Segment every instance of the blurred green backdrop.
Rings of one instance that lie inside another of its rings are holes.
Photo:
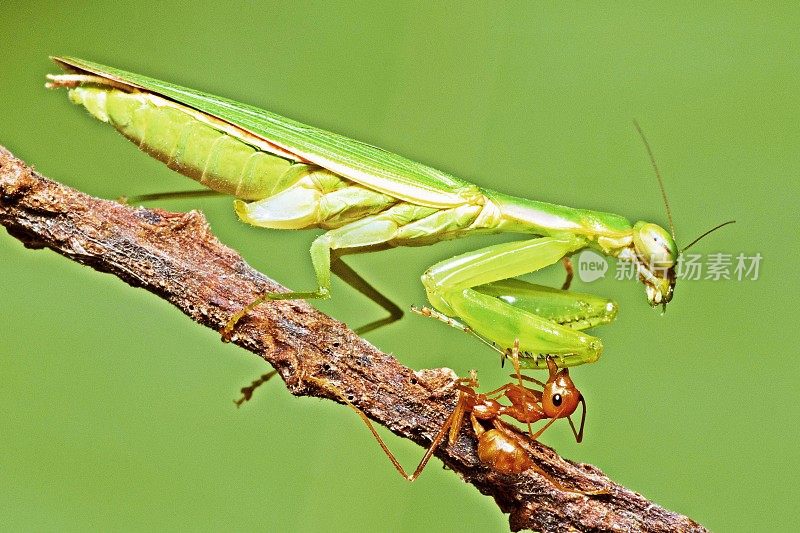
[[[373,2],[193,3],[99,2],[6,2],[0,8],[0,142],[53,178],[102,197],[187,189],[192,183],[146,157],[112,131],[43,86],[50,53],[76,55],[247,102],[387,148],[477,182],[520,195],[666,223],[659,192],[631,118],[642,122],[665,174],[680,243],[727,218],[739,220],[693,251],[763,255],[759,280],[682,282],[665,317],[647,307],[641,284],[606,279],[575,288],[614,296],[623,308],[616,323],[599,331],[607,347],[602,361],[572,372],[589,401],[588,433],[583,445],[572,443],[567,425],[556,424],[542,439],[568,457],[598,465],[612,477],[660,503],[720,531],[796,530],[799,352],[792,336],[798,280],[798,61],[800,12],[795,3],[645,4],[590,9],[534,3],[493,3],[431,7],[428,2],[376,7]],[[0,236],[0,529],[283,529],[303,531],[363,529],[468,531],[507,529],[507,521],[491,501],[434,462],[417,483],[400,479],[352,412],[330,402],[293,398],[275,381],[240,411],[231,403],[239,388],[265,370],[263,362],[192,322],[156,297],[45,251],[28,251],[4,232]],[[307,249],[315,233],[257,230],[237,222],[228,199],[162,203],[171,210],[203,209],[217,235],[267,274],[292,288],[308,288],[313,280]],[[410,317],[367,338],[414,368],[448,366],[463,374],[476,367],[486,388],[508,379],[494,356],[471,339],[432,320]],[[475,239],[351,258],[352,264],[405,307],[426,301],[418,277],[432,262],[503,238]],[[340,283],[319,308],[355,326],[379,316],[379,310]],[[393,438],[389,442],[408,466],[417,461],[423,449]],[[559,284],[563,273],[556,268],[538,278]]]

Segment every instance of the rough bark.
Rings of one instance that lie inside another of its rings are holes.
[[[203,215],[195,211],[184,214],[128,206],[87,195],[41,176],[0,146],[0,223],[28,248],[47,248],[96,270],[111,273],[134,287],[141,287],[165,299],[200,324],[219,331],[231,315],[265,291],[287,290],[247,265],[238,254],[220,243],[210,232]],[[239,323],[233,342],[266,360],[277,370],[292,394],[338,398],[319,383],[334,384],[371,418],[400,436],[427,447],[455,405],[454,374],[448,369],[413,371],[354,334],[343,324],[319,312],[303,301],[276,301],[258,307]],[[476,456],[476,438],[467,424],[454,445],[440,447],[436,454],[453,472],[485,494],[492,496],[501,510],[510,514],[510,529],[606,531],[706,531],[703,527],[686,517],[667,510],[609,479],[596,467],[563,459],[553,449],[533,441],[526,446],[535,463],[566,485],[586,490],[607,488],[607,495],[585,496],[559,491],[533,471],[517,475],[502,475],[483,466]]]

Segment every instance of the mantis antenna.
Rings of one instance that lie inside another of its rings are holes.
[[[662,176],[658,168],[650,145],[644,133],[637,120],[633,118],[633,123],[643,142],[647,151],[650,161],[656,175],[662,195],[665,206],[671,233],[674,241],[676,237],[672,216]]]
[[[724,222],[705,232],[695,239],[688,245],[680,251],[681,255],[699,241],[711,233],[727,225],[732,224],[736,222],[735,220],[731,220]]]
[[[643,142],[647,151],[648,155],[657,178],[666,210],[671,232],[673,239],[677,241],[671,212],[662,176],[658,168],[650,145],[644,133],[637,120],[633,118],[633,123]],[[711,233],[729,224],[735,223],[735,220],[730,220],[720,224],[705,232],[694,240],[687,246],[680,250],[680,254],[682,254],[699,241]]]

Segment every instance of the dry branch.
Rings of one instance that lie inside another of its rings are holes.
[[[141,287],[172,303],[195,321],[218,331],[231,315],[265,291],[287,290],[248,266],[236,252],[224,246],[211,234],[203,216],[197,212],[178,214],[156,209],[134,208],[87,195],[46,179],[0,146],[0,223],[28,248],[49,248],[75,261],[114,275],[133,286]],[[452,387],[453,373],[448,369],[412,371],[354,334],[345,325],[315,310],[303,301],[278,301],[262,305],[240,322],[233,342],[267,360],[280,374],[292,394],[333,398],[331,392],[317,385],[309,376],[342,389],[368,416],[400,436],[427,447],[455,405],[456,394]],[[590,497],[561,492],[536,473],[507,476],[488,470],[477,461],[475,436],[465,427],[454,446],[442,446],[435,455],[467,482],[494,498],[501,510],[510,514],[510,529],[608,531],[706,531],[687,517],[669,511],[608,479],[597,467],[565,460],[548,447],[533,441],[527,446],[535,463],[566,485],[588,490],[606,487],[610,494]]]

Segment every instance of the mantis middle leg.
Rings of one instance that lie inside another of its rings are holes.
[[[364,249],[352,248],[346,248],[342,250],[334,250],[330,255],[330,270],[333,274],[383,308],[390,314],[386,317],[369,323],[355,329],[356,333],[363,334],[401,319],[404,313],[397,305],[375,288],[341,259],[342,255],[379,251],[390,247],[386,246],[375,245]],[[119,201],[128,204],[135,204],[159,200],[182,199],[222,196],[227,195],[213,190],[190,190],[140,195],[129,197],[120,197]],[[247,307],[248,311],[264,300],[260,298]],[[278,299],[268,295],[267,299]],[[244,311],[239,318],[245,315]]]
[[[361,327],[358,332],[363,333],[399,319],[402,315],[402,311],[341,260],[341,256],[382,250],[392,246],[392,240],[407,239],[407,234],[418,231],[425,235],[426,231],[439,230],[450,225],[460,227],[468,224],[476,215],[480,207],[470,206],[448,210],[441,210],[409,204],[398,204],[380,213],[357,220],[326,232],[313,241],[310,252],[318,286],[315,291],[303,292],[271,293],[263,294],[233,316],[223,330],[223,337],[229,337],[236,323],[252,309],[265,301],[289,299],[322,299],[330,297],[331,273],[338,275],[347,283],[388,311],[390,316]]]

